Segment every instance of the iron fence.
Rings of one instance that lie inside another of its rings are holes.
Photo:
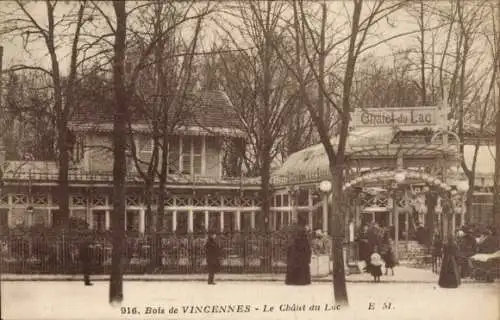
[[[124,238],[122,267],[124,274],[146,274],[150,273],[179,274],[200,273],[205,271],[206,262],[204,249],[206,234],[195,234],[183,235],[156,233],[143,235],[129,234]],[[80,234],[64,233],[41,233],[6,234],[0,235],[1,251],[1,269],[3,273],[28,274],[80,274],[79,249],[84,239]],[[216,240],[221,248],[221,271],[227,273],[283,273],[286,269],[286,254],[288,239],[284,235],[270,234],[235,233],[224,235],[218,235]],[[110,233],[92,233],[91,260],[94,274],[106,274],[110,273],[112,244]]]

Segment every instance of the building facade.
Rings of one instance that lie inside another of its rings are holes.
[[[244,143],[245,130],[224,91],[202,91],[197,102],[190,109],[189,116],[173,129],[169,141],[169,165],[166,189],[165,214],[158,218],[158,230],[167,232],[194,233],[210,230],[221,232],[252,230],[256,228],[260,213],[260,178],[244,178],[240,172],[226,168],[228,158],[239,160],[230,143]],[[440,131],[429,129],[429,124],[403,125],[398,128],[382,123],[382,128],[377,127],[377,118],[372,115],[368,118],[360,116],[358,122],[368,121],[368,127],[353,130],[350,135],[347,150],[346,193],[349,193],[347,210],[351,210],[345,222],[347,231],[350,223],[356,227],[369,222],[397,226],[400,239],[408,239],[416,221],[425,221],[425,175],[433,177],[454,187],[464,176],[457,167],[458,141],[429,141]],[[72,165],[69,172],[70,186],[70,216],[86,223],[89,228],[100,231],[109,230],[112,212],[112,113],[101,106],[80,109],[74,114],[70,125],[73,138]],[[269,222],[270,230],[279,230],[302,215],[312,229],[328,231],[330,196],[320,190],[320,182],[329,179],[328,161],[322,145],[318,144],[292,154],[278,171],[272,174],[273,195]],[[23,161],[3,161],[3,186],[0,198],[0,227],[32,226],[39,225],[51,226],[58,207],[56,194],[58,177],[56,163],[32,161],[28,158]],[[129,150],[125,225],[126,231],[142,233],[147,232],[151,225],[142,172],[152,158],[153,144],[149,122],[138,116],[132,124],[134,147]],[[480,141],[472,212],[457,210],[452,224],[457,228],[466,221],[466,213],[471,216],[470,221],[488,225],[492,216],[493,160],[491,147],[494,133],[481,136],[472,129],[465,141],[465,161],[470,165],[473,155],[472,148]],[[405,190],[396,199],[386,191],[392,188],[394,173],[404,170],[407,177]],[[421,108],[413,111],[412,116],[420,112],[423,120],[440,127],[441,114],[434,108]],[[152,213],[158,209],[158,181],[156,181],[150,206]],[[435,226],[443,221],[438,213]],[[137,157],[130,156],[133,148]],[[358,193],[351,193],[354,185]],[[408,111],[402,111],[402,120]],[[441,211],[439,202],[436,211]]]
[[[234,154],[227,154],[226,146],[233,142],[242,142],[245,136],[242,125],[225,93],[221,91],[204,91],[199,93],[198,103],[189,110],[192,115],[174,128],[169,139],[169,165],[166,189],[165,215],[159,218],[158,230],[173,232],[200,232],[210,229],[220,232],[253,229],[259,213],[260,203],[259,197],[260,183],[259,179],[231,175],[224,167],[224,160],[229,156],[238,157]],[[70,216],[86,222],[90,228],[101,231],[109,230],[112,211],[112,113],[98,107],[80,110],[74,114],[70,125],[73,138],[72,165],[69,172],[70,188]],[[50,226],[58,207],[56,194],[58,177],[56,163],[32,161],[28,159],[24,161],[4,161],[3,185],[0,203],[0,224],[5,227],[44,225]],[[140,173],[141,166],[146,166],[151,158],[153,144],[148,122],[138,121],[133,123],[134,129],[133,138],[137,157],[133,157],[129,149],[125,224],[127,231],[143,233],[148,231],[150,224],[144,193],[144,181]],[[150,204],[152,211],[157,210],[158,194],[158,181],[156,181],[155,194]]]

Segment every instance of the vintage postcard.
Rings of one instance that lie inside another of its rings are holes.
[[[197,319],[500,319],[500,163],[498,156],[500,117],[500,3],[496,1],[353,0],[337,1],[169,1],[11,0],[0,3],[0,320],[55,319]]]

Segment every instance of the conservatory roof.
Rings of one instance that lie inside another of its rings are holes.
[[[457,149],[455,145],[450,145],[418,143],[412,143],[396,144],[392,142],[396,132],[393,128],[381,128],[377,129],[369,128],[360,128],[350,133],[348,139],[346,147],[346,157],[349,159],[372,159],[393,158],[402,153],[405,157],[426,158],[432,158],[438,156],[443,156],[452,157],[456,156]],[[324,148],[322,144],[316,144],[293,154],[287,159],[281,168],[274,172],[275,176],[299,175],[303,174],[307,175],[318,172],[327,172],[329,167],[329,162]],[[334,147],[337,145],[338,137],[336,137],[331,140]]]

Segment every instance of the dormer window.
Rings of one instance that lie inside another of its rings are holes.
[[[72,137],[70,139],[72,143],[70,146],[71,154],[71,158],[73,162],[79,162],[84,156],[84,151],[85,145],[84,141],[85,141],[83,136],[76,136],[76,137],[72,134],[71,133]]]
[[[169,145],[169,160],[170,158],[169,169],[169,173],[181,173],[190,175],[192,174],[199,175],[203,174],[202,166],[203,156],[202,157],[203,149],[203,143],[204,137],[200,136],[184,136],[173,138]]]

